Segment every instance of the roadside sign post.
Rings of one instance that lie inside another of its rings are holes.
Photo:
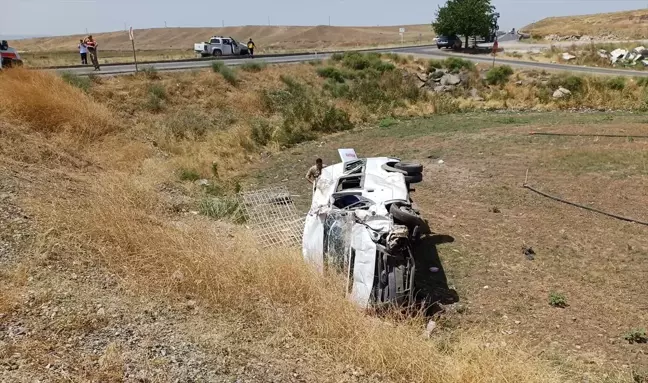
[[[132,26],[131,26],[129,30],[129,38],[132,44],[133,53],[135,65],[136,72],[138,72],[138,65],[136,55],[135,45],[134,32]]]
[[[405,28],[401,28],[403,27],[399,28],[399,32],[401,39],[401,44],[404,44],[404,38]]]

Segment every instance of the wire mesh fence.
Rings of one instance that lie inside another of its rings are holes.
[[[283,247],[297,247],[301,246],[305,216],[298,213],[293,197],[285,187],[276,187],[260,190],[240,192],[238,196],[240,206],[253,233],[261,246],[272,248]]]

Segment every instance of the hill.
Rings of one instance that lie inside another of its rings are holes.
[[[573,35],[580,36],[588,35],[594,37],[611,37],[621,39],[637,39],[648,38],[648,9],[643,9],[639,10],[574,16],[554,17],[546,18],[522,28],[523,32],[536,36],[540,36],[545,37],[550,35],[569,36]]]
[[[399,26],[369,27],[305,26],[239,26],[237,27],[213,28],[206,27],[196,28],[160,28],[136,30],[135,34],[138,50],[166,50],[191,49],[194,43],[204,41],[213,35],[231,36],[241,41],[253,38],[260,49],[298,49],[382,45],[400,43]],[[14,46],[20,50],[35,51],[60,51],[76,49],[76,43],[84,35],[72,35],[29,39],[13,42]],[[131,44],[125,31],[95,33],[94,37],[99,41],[102,50],[131,50]],[[424,41],[430,41],[435,35],[429,25],[406,25],[406,40],[412,42],[420,38]]]

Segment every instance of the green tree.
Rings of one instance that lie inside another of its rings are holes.
[[[490,0],[448,0],[444,6],[440,6],[436,14],[436,20],[431,24],[437,35],[461,35],[465,37],[465,48],[468,44],[469,36],[481,36],[487,38],[497,31],[498,27],[497,21],[499,16]]]

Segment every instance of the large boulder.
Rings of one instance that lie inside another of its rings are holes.
[[[444,85],[440,85],[435,87],[434,88],[434,92],[439,93],[444,93],[452,91],[455,87],[454,86]]]
[[[562,54],[562,59],[565,61],[570,61],[576,58],[577,57],[569,53],[566,52]]]
[[[441,77],[440,81],[441,85],[453,85],[451,86],[457,85],[461,83],[461,79],[459,76],[452,74],[446,74]]]
[[[571,95],[571,91],[568,90],[568,89],[561,87],[559,87],[553,94],[553,98],[554,98],[558,99],[567,97]]]

